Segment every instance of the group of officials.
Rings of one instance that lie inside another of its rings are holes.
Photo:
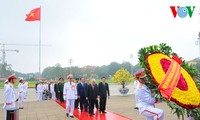
[[[3,83],[5,83],[4,86],[4,107],[3,105],[4,113],[4,120],[8,119],[7,118],[7,109],[11,108],[15,108],[16,106],[15,102],[19,101],[18,102],[18,105],[19,109],[23,109],[24,108],[23,104],[24,100],[26,97],[27,96],[28,82],[27,82],[21,77],[19,77],[18,91],[18,95],[16,99],[14,88],[14,85],[16,82],[17,77],[16,77],[14,73],[13,75],[9,76],[7,80]]]
[[[96,109],[99,110],[99,113],[106,113],[105,108],[106,110],[106,103],[107,97],[110,98],[110,95],[109,86],[106,82],[106,78],[104,77],[102,77],[102,82],[100,82],[97,86],[95,78],[94,80],[93,78],[90,84],[88,80],[85,81],[84,77],[83,79],[82,77],[79,83],[79,79],[73,80],[73,75],[68,75],[68,81],[64,84],[63,93],[63,97],[65,101],[66,99],[66,114],[67,118],[69,116],[72,118],[74,118],[73,112],[74,114],[74,108],[77,108],[77,110],[79,105],[80,107],[80,111],[83,112],[88,112],[90,116],[94,115],[94,106],[96,106]]]
[[[56,81],[52,81],[49,83],[41,81],[38,82],[40,83],[36,85],[36,91],[38,94],[38,101],[42,101],[42,95],[43,95],[45,91],[50,91],[52,100],[56,100],[54,99],[60,100],[60,104],[66,101],[66,116],[69,117],[74,118],[74,109],[76,109],[80,108],[81,113],[82,112],[88,112],[90,116],[94,115],[94,105],[99,112],[100,113],[106,113],[106,105],[107,97],[109,100],[110,96],[109,86],[106,82],[106,78],[102,76],[102,82],[101,82],[97,85],[95,78],[91,80],[91,83],[89,83],[89,80],[85,80],[84,78],[81,78],[79,82],[79,78],[73,79],[73,75],[71,74],[67,76],[68,81],[67,79],[66,83],[62,77],[60,77],[58,82]]]

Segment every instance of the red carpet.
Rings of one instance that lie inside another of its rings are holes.
[[[95,115],[91,116],[89,116],[88,112],[82,112],[78,109],[75,109],[74,114],[74,116],[78,118],[80,120],[133,120],[131,119],[126,117],[115,113],[110,112],[106,111],[108,112],[105,114],[98,114],[100,113],[96,111],[96,108],[95,111]],[[60,104],[60,101],[56,100],[57,103],[65,109],[66,108],[66,104],[64,103]]]

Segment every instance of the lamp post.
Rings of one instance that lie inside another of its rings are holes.
[[[133,64],[132,66],[133,58],[133,54],[130,55],[131,61],[131,74],[133,74]]]
[[[73,61],[71,57],[68,62],[69,63],[70,71],[70,75],[71,73],[71,66]]]
[[[197,40],[195,43],[197,45],[199,45],[199,59],[200,57],[200,32],[199,32]]]
[[[199,59],[200,57],[200,33],[199,31],[197,41],[194,43],[197,45],[199,45]],[[200,15],[200,9],[198,12],[198,15]]]

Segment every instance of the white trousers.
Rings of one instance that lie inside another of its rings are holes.
[[[24,94],[26,93],[19,93],[18,106],[19,107],[23,107],[24,98]]]
[[[163,110],[156,108],[152,107],[148,107],[150,108],[145,109],[141,114],[145,116],[146,116],[146,120],[164,120],[164,114]]]
[[[52,96],[51,97],[52,100],[55,100],[55,92],[53,90],[51,93]]]
[[[66,102],[66,113],[69,113],[70,116],[73,116],[74,111],[74,107],[75,99],[67,99]]]
[[[24,94],[24,98],[28,97],[27,96],[28,90],[26,90]]]
[[[42,92],[38,92],[38,101],[42,101],[42,95],[43,93]]]

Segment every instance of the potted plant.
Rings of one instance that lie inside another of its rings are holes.
[[[119,88],[119,92],[122,93],[120,94],[124,96],[127,95],[128,91],[129,93],[129,88],[126,87],[126,84],[127,86],[130,82],[134,81],[134,78],[133,77],[127,69],[123,68],[120,69],[116,72],[112,78],[112,81],[115,83],[122,85],[122,88]]]

